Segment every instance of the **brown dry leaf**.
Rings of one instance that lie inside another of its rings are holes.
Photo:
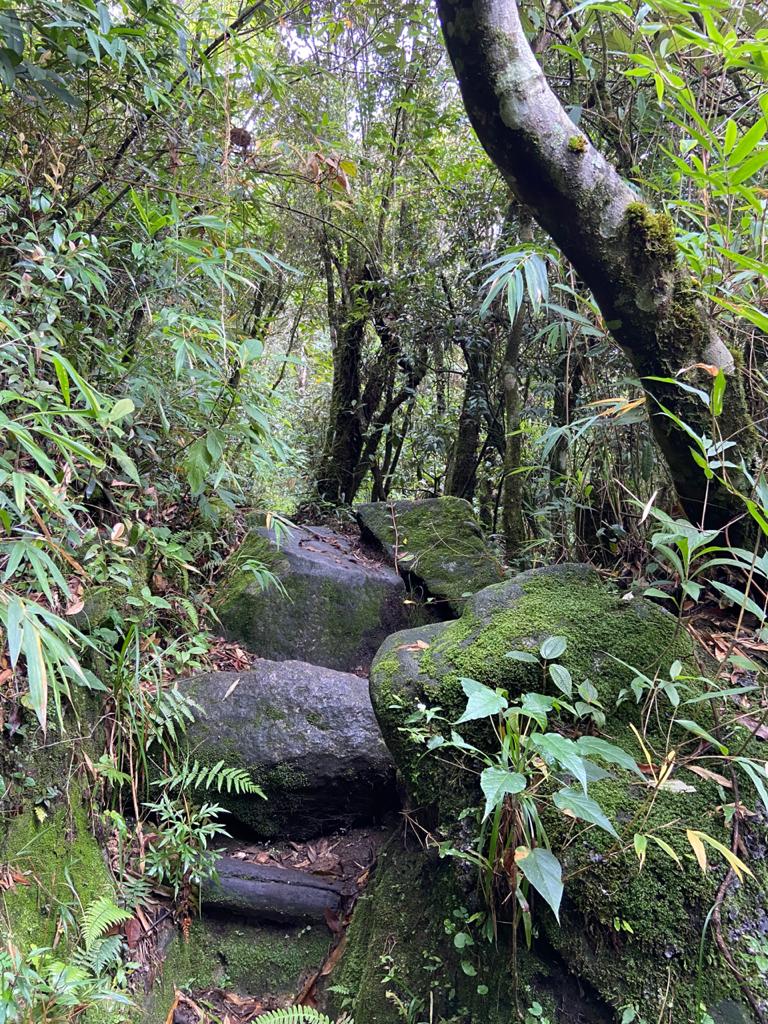
[[[335,967],[341,958],[346,944],[346,934],[344,934],[329,955],[319,973],[319,977],[327,977]]]
[[[65,615],[70,616],[75,615],[82,611],[85,605],[84,600],[80,597],[75,597],[68,605],[65,610]]]
[[[746,715],[742,715],[737,718],[737,722],[743,725],[751,731],[754,737],[763,740],[768,740],[768,725]]]
[[[125,533],[125,526],[123,522],[119,522],[114,525],[111,531],[110,536],[110,540],[114,543],[120,540],[120,539]]]
[[[181,993],[177,990],[174,991],[174,999],[167,1015],[165,1024],[173,1024],[176,1010],[178,1006]]]
[[[715,772],[697,765],[687,765],[688,770],[705,779],[716,783],[726,788],[732,788],[732,782],[727,779],[723,776]]]
[[[676,377],[693,369],[700,369],[712,377],[716,377],[719,372],[719,368],[713,365],[700,362],[696,362],[677,371]]]
[[[340,918],[327,907],[324,910],[324,915],[325,921],[329,929],[333,934],[338,935],[342,930],[342,924]]]
[[[141,907],[137,907],[135,911],[135,915],[139,920],[145,932],[148,933],[151,931],[151,925],[146,915]]]
[[[14,889],[18,885],[28,886],[31,883],[28,877],[10,866],[6,865],[0,868],[0,890],[7,891]]]
[[[124,932],[126,939],[129,948],[133,949],[137,946],[143,934],[143,929],[139,920],[135,916],[125,923],[124,928]]]
[[[13,671],[10,668],[0,671],[0,685],[2,685],[9,681],[13,678]]]
[[[396,649],[399,650],[409,650],[414,651],[425,650],[429,648],[430,644],[422,640],[419,640],[412,643],[399,645]]]

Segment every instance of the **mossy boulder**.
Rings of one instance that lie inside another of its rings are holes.
[[[376,714],[412,800],[430,829],[461,844],[479,832],[480,793],[476,775],[458,768],[450,756],[425,755],[425,746],[413,740],[408,721],[418,704],[441,708],[444,717],[455,723],[466,707],[463,677],[506,690],[512,700],[527,692],[558,694],[543,665],[508,659],[508,651],[537,652],[545,638],[562,635],[568,644],[559,660],[577,684],[589,677],[608,716],[600,734],[642,761],[648,759],[630,727],[645,728],[645,748],[655,760],[676,747],[682,762],[699,741],[671,723],[676,711],[660,697],[644,718],[630,688],[636,670],[668,681],[671,664],[679,660],[683,673],[695,678],[702,671],[690,637],[674,618],[650,602],[620,594],[586,566],[561,566],[527,573],[477,593],[458,620],[396,635],[387,639],[372,666],[371,691]],[[701,830],[728,847],[732,838],[721,806],[726,801],[714,782],[680,769],[665,789],[657,790],[631,773],[611,767],[611,775],[590,784],[589,791],[617,827],[621,842],[595,827],[577,827],[549,801],[541,800],[541,815],[553,850],[563,864],[566,886],[559,927],[546,905],[534,904],[541,939],[615,1011],[632,1005],[643,1018],[679,1024],[699,1024],[697,1002],[702,1002],[716,1021],[751,1021],[743,993],[704,926],[725,875],[724,862],[716,857],[705,874],[700,871],[686,836],[686,828]],[[749,862],[759,882],[730,882],[721,917],[730,922],[723,934],[758,999],[768,999],[768,982],[755,967],[767,872],[764,851]],[[633,847],[634,833],[660,836],[681,860],[679,865],[651,840],[642,872]],[[459,726],[464,738],[490,751],[497,744],[487,723]],[[596,731],[594,725],[568,717],[549,724],[571,736]],[[692,707],[689,715],[711,730],[707,701]],[[745,822],[742,832],[758,827]]]
[[[84,912],[101,896],[117,900],[116,888],[101,847],[91,831],[88,810],[84,803],[78,786],[72,785],[67,804],[60,802],[47,810],[28,801],[15,815],[6,820],[0,855],[3,864],[27,882],[18,881],[1,894],[0,945],[13,947],[23,958],[36,949],[56,950],[50,955],[66,963],[76,946]],[[135,1019],[134,1007],[106,998],[92,1004],[82,1015],[83,1024],[124,1024]],[[62,920],[75,921],[77,926],[62,930]]]
[[[404,582],[390,567],[359,554],[350,538],[322,527],[296,528],[278,543],[273,532],[261,528],[252,532],[233,556],[225,570],[214,604],[227,636],[259,656],[273,660],[298,659],[346,672],[368,667],[378,647],[389,633],[423,620],[414,617],[414,604],[409,601]],[[265,586],[253,569],[264,568],[279,580],[279,586],[268,581]]]
[[[296,661],[274,662],[263,660],[247,673],[215,672],[191,677],[180,685],[205,712],[186,730],[193,757],[210,766],[222,759],[227,765],[245,768],[266,793],[267,799],[222,792],[216,800],[229,810],[236,824],[260,837],[287,836],[303,838],[370,821],[387,812],[396,802],[393,762],[385,746],[371,706],[367,681],[362,677]]]
[[[455,613],[462,609],[468,595],[503,579],[504,575],[500,561],[490,548],[469,502],[460,498],[446,496],[438,498],[411,501],[379,502],[363,504],[355,508],[363,537],[380,546],[398,569],[421,583],[429,596],[438,602],[444,603]]]

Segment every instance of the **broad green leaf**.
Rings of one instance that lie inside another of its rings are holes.
[[[756,616],[761,623],[765,622],[766,615],[765,611],[751,598],[747,595],[734,587],[716,580],[712,580],[711,584],[733,602],[738,607],[742,607],[747,611]]]
[[[567,787],[554,794],[553,801],[560,810],[577,818],[598,826],[617,838],[618,834],[598,803],[579,789],[572,787]]]
[[[633,845],[640,864],[640,870],[642,870],[646,859],[647,851],[648,837],[637,832],[633,837]]]
[[[29,691],[29,703],[36,715],[44,734],[47,726],[48,677],[40,632],[34,624],[28,619],[25,625],[23,639],[23,652],[25,656]]]
[[[503,767],[491,766],[483,770],[480,779],[480,786],[486,800],[483,818],[485,820],[502,801],[506,795],[513,795],[521,792],[526,788],[527,782],[525,776],[520,773],[511,771]]]
[[[527,663],[538,664],[538,658],[530,652],[521,650],[513,650],[515,651],[510,651],[505,654],[505,658],[516,661]]]
[[[553,660],[559,658],[565,651],[567,647],[567,639],[562,636],[551,636],[543,641],[540,647],[540,653],[542,658],[546,660]]]
[[[695,735],[705,740],[721,752],[722,756],[727,756],[729,752],[728,748],[697,723],[695,721],[682,719],[674,719],[675,723]]]
[[[112,455],[122,471],[132,481],[139,486],[141,486],[141,479],[137,468],[133,460],[122,448],[113,443],[110,450]]]
[[[551,677],[558,689],[570,698],[573,693],[573,684],[570,672],[563,666],[557,663],[553,663],[548,666],[548,670]]]
[[[13,596],[8,599],[6,620],[7,640],[12,668],[16,666],[23,642],[24,625],[23,621],[25,617],[23,602],[19,597]]]
[[[561,864],[552,853],[542,848],[531,849],[527,847],[518,847],[515,854],[515,861],[518,868],[531,885],[545,900],[552,910],[559,923],[559,910],[563,894],[562,871]]]
[[[135,406],[133,402],[130,398],[123,398],[114,403],[107,417],[109,423],[116,423],[123,419],[127,416],[132,414],[135,410]]]
[[[610,764],[614,764],[633,772],[643,779],[645,779],[634,758],[620,747],[601,738],[590,736],[583,736],[576,741],[576,745],[580,752],[590,756],[595,756]]]
[[[587,774],[585,764],[585,759],[574,741],[555,733],[535,734],[530,739],[531,745],[550,763],[554,762],[574,776],[581,785],[585,794],[587,789]]]
[[[726,378],[722,369],[720,369],[713,383],[711,397],[711,407],[713,415],[717,417],[721,415],[723,410],[723,398],[726,386]]]

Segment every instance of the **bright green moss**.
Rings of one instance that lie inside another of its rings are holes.
[[[532,572],[487,589],[472,600],[459,620],[395,636],[384,645],[372,668],[372,698],[386,742],[418,803],[425,804],[437,792],[449,795],[451,815],[462,796],[454,781],[440,783],[441,765],[422,757],[422,752],[402,731],[403,723],[418,702],[441,707],[446,718],[457,719],[467,703],[459,680],[467,676],[493,687],[504,687],[513,697],[527,691],[555,692],[552,683],[539,666],[509,660],[507,652],[519,649],[537,652],[542,641],[552,635],[563,635],[569,644],[559,662],[569,669],[576,685],[589,677],[606,709],[613,710],[620,692],[627,689],[634,674],[627,664],[651,676],[658,671],[663,677],[677,658],[695,672],[697,668],[690,639],[669,614],[643,600],[625,601],[592,570],[562,566],[555,571]],[[632,694],[611,717],[607,732],[620,729],[623,744],[640,754],[625,723],[637,713]],[[466,739],[482,740],[483,726],[472,726],[465,730]],[[407,649],[420,639],[427,649]]]
[[[76,918],[81,917],[80,905],[85,908],[99,896],[113,894],[114,887],[101,850],[88,828],[88,813],[74,793],[70,808],[59,807],[40,824],[31,808],[10,821],[3,851],[3,860],[21,872],[31,872],[29,885],[19,885],[3,894],[3,930],[21,951],[36,946],[50,946],[55,938],[59,909],[63,906],[71,907]]]
[[[570,137],[568,144],[568,148],[571,153],[582,154],[586,151],[587,145],[587,141],[585,137],[581,135],[575,135]]]
[[[675,237],[674,223],[669,214],[653,212],[644,202],[638,201],[629,204],[626,213],[627,220],[637,247],[647,256],[665,263],[674,264],[677,256],[677,248]]]
[[[520,949],[516,963],[504,937],[498,946],[481,939],[459,951],[453,941],[454,933],[468,929],[450,862],[426,858],[420,848],[405,849],[397,837],[380,854],[375,881],[358,902],[349,930],[344,957],[332,976],[328,999],[333,1013],[349,1010],[355,1020],[370,1024],[399,1024],[405,1019],[466,1024],[506,1024],[522,1018],[517,1012],[537,1001],[555,1024],[555,1007],[572,998],[576,1012],[581,1008],[579,996],[571,992],[568,975],[561,963],[547,965],[536,955]],[[600,1015],[599,1003],[590,1002],[592,1024],[606,1024],[610,1017]],[[402,1007],[410,1007],[413,1017],[404,1018]]]

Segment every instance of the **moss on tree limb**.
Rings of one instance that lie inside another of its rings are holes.
[[[707,407],[674,385],[647,379],[651,377],[672,378],[680,370],[701,362],[721,369],[731,379],[719,428],[724,438],[735,440],[746,463],[751,461],[754,434],[734,357],[713,327],[689,276],[679,261],[672,220],[649,209],[586,137],[574,153],[574,125],[549,86],[525,36],[514,0],[436,0],[447,49],[458,79],[466,109],[480,141],[516,195],[556,243],[592,291],[611,332],[644,382],[654,435],[664,455],[684,509],[693,522],[717,528],[738,520],[731,528],[731,539],[743,541],[751,529],[742,502],[723,482],[711,481],[707,491],[702,473],[691,458],[689,434],[661,411],[662,405],[700,435],[713,436],[713,427]]]

